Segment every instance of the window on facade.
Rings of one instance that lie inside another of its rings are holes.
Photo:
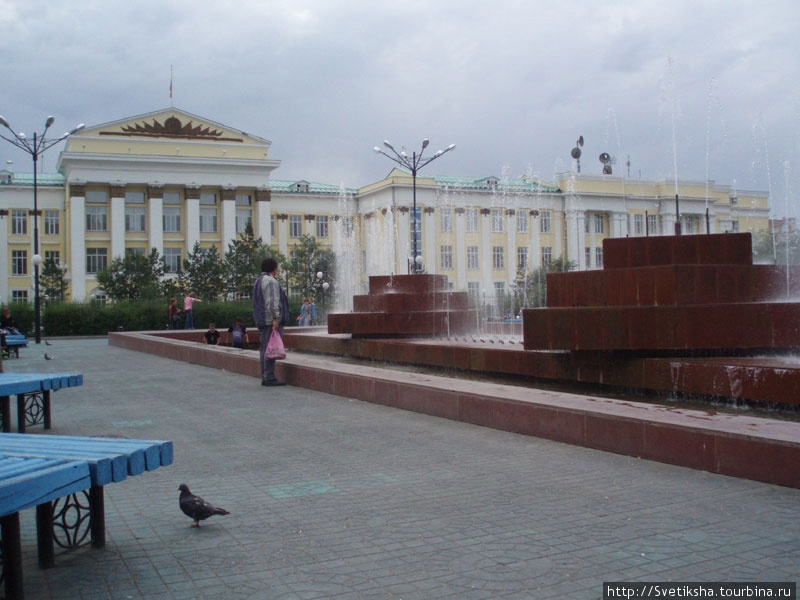
[[[58,210],[44,210],[44,231],[45,235],[59,235],[60,229],[60,214]]]
[[[143,191],[126,191],[125,196],[125,204],[145,204],[145,195]]]
[[[585,249],[585,264],[586,268],[590,268],[591,266],[591,248],[587,247]]]
[[[492,209],[491,215],[492,217],[492,232],[499,233],[503,232],[503,209]]]
[[[15,302],[28,302],[28,290],[20,290],[16,289],[11,291],[11,300]]]
[[[275,230],[275,215],[273,214],[274,215],[270,215],[270,235],[273,239],[276,235]]]
[[[244,234],[246,230],[248,223],[252,223],[252,213],[251,209],[245,208],[237,208],[235,217],[236,221],[236,234]]]
[[[125,249],[126,255],[139,256],[145,256],[145,248],[141,247],[130,247]]]
[[[108,192],[105,190],[88,190],[86,192],[85,201],[88,203],[108,203]]]
[[[474,270],[479,269],[479,246],[467,246],[467,269]]]
[[[416,207],[416,217],[413,209],[410,211],[409,234],[411,245],[411,256],[423,256],[422,247],[422,211],[421,207]],[[416,247],[414,247],[414,238],[415,240],[414,232],[416,229]]]
[[[594,214],[595,230],[595,234],[605,234],[605,218],[603,214]]]
[[[163,198],[162,203],[172,205],[181,205],[181,196],[180,192],[163,192]]]
[[[200,233],[217,233],[217,223],[218,217],[216,208],[204,208],[199,210],[200,224]]]
[[[466,233],[474,233],[479,231],[478,225],[479,221],[478,216],[478,209],[474,208],[469,208],[465,210],[466,220]]]
[[[238,192],[235,196],[235,206],[251,206],[252,202],[252,197],[248,194],[238,194]]]
[[[598,269],[603,267],[603,248],[601,247],[596,247],[595,250],[595,265]]]
[[[551,265],[553,261],[552,254],[552,247],[541,247],[541,262],[543,266]]]
[[[690,216],[682,218],[682,233],[687,234],[694,234],[694,218]]]
[[[142,206],[125,206],[125,232],[145,232],[145,208]]]
[[[634,235],[640,236],[644,234],[644,215],[640,214],[636,214],[634,217]]]
[[[542,211],[540,214],[540,229],[541,233],[551,233],[551,211]]]
[[[657,219],[657,215],[647,215],[647,228],[649,234],[654,235],[658,233]]]
[[[517,210],[517,233],[528,233],[528,213],[523,210]]]
[[[496,301],[500,302],[503,300],[505,293],[505,282],[499,281],[498,282],[494,282],[494,286],[495,296]]]
[[[163,208],[162,218],[163,228],[163,232],[168,233],[177,233],[181,231],[181,211],[180,207],[170,206]]]
[[[302,236],[302,215],[289,215],[289,237],[294,238],[298,238]]]
[[[441,269],[453,269],[453,260],[452,245],[444,245],[440,247],[440,265]]]
[[[181,262],[181,248],[170,248],[168,247],[164,249],[163,257],[165,268],[165,273],[176,273],[180,272]]]
[[[27,266],[27,250],[12,250],[11,254],[12,258],[12,275],[27,275],[28,271]]]
[[[518,271],[527,271],[528,267],[528,255],[529,249],[526,247],[517,247],[517,267]]]
[[[215,193],[201,192],[199,196],[199,205],[217,205],[217,194]]]
[[[473,302],[478,300],[480,295],[480,282],[475,281],[467,282],[467,290],[469,297]]]
[[[106,248],[86,248],[86,273],[96,274],[99,271],[107,267],[107,254],[108,252]]]
[[[452,232],[452,212],[450,208],[440,208],[440,224],[441,232],[445,233]]]
[[[740,231],[739,227],[739,223],[738,220],[735,220],[731,222],[731,226],[730,231],[733,232],[738,232]]]
[[[46,250],[44,253],[44,263],[52,262],[56,264],[56,265],[60,264],[60,251],[56,250]]]
[[[316,238],[329,238],[329,224],[327,215],[316,215]]]
[[[107,231],[107,207],[103,206],[86,206],[85,210],[86,216],[86,230],[89,232],[96,232]]]
[[[494,246],[492,251],[493,263],[493,268],[496,270],[504,269],[504,250],[503,246]]]
[[[28,211],[20,209],[12,209],[11,214],[12,235],[23,235],[27,234],[27,229]]]

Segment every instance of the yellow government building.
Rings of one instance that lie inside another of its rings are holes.
[[[272,178],[281,162],[272,158],[270,141],[175,108],[168,109],[90,127],[68,136],[55,173],[38,174],[40,256],[55,259],[67,274],[72,300],[104,299],[95,274],[117,256],[156,248],[165,258],[168,272],[175,272],[197,242],[202,248],[217,247],[221,255],[250,222],[256,235],[287,256],[302,235],[312,235],[340,256],[338,281],[350,280],[353,293],[364,293],[368,275],[408,272],[410,258],[421,255],[425,272],[447,274],[451,287],[492,301],[508,292],[518,275],[563,257],[575,262],[580,270],[602,268],[602,240],[611,237],[673,234],[676,219],[675,184],[672,180],[637,180],[614,175],[561,172],[553,183],[527,177],[509,180],[492,177],[417,177],[417,219],[413,219],[412,176],[395,168],[382,180],[354,190],[311,180],[289,181]],[[0,263],[0,302],[33,299],[33,175],[0,169],[0,247],[7,249]],[[679,181],[680,219],[684,234],[705,232],[707,215],[710,232],[766,230],[769,217],[768,192],[738,190],[710,181]],[[412,246],[414,222],[418,227],[416,252]]]

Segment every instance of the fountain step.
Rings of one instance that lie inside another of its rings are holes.
[[[569,308],[524,309],[523,314],[524,349],[631,351],[667,351],[745,349],[780,349],[800,347],[800,302],[784,302],[780,303],[736,303],[711,305]]]
[[[464,292],[436,292],[434,293],[397,293],[373,295],[357,295],[353,297],[355,312],[376,312],[393,313],[419,311],[446,310],[468,310],[468,294]]]
[[[609,269],[649,266],[688,264],[727,264],[748,265],[752,264],[752,243],[750,233],[727,233],[723,234],[613,238],[603,240],[604,268]]]
[[[374,295],[398,293],[424,293],[445,292],[449,291],[448,284],[447,275],[421,274],[409,275],[369,276],[369,294]]]
[[[334,314],[328,315],[328,332],[332,334],[349,333],[353,335],[374,335],[378,336],[389,335],[442,335],[450,333],[462,333],[473,330],[477,321],[477,311],[459,310],[461,311],[431,311],[388,313],[380,313],[368,312]]]
[[[787,291],[786,267],[771,265],[671,265],[665,266],[559,273],[547,274],[547,307],[631,306],[711,304],[761,302],[800,295],[800,267],[789,267],[790,286]]]

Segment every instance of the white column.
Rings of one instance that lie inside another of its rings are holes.
[[[186,198],[185,218],[186,244],[186,256],[193,251],[195,245],[200,239],[200,232],[199,197],[197,198]]]
[[[85,223],[85,192],[80,188],[80,196],[71,196],[70,201],[70,233],[69,237],[70,251],[69,273],[71,278],[70,285],[72,301],[85,301],[86,281]]]
[[[149,248],[156,249],[161,257],[163,253],[163,198],[151,196],[148,201],[149,221]]]
[[[261,238],[264,244],[268,246],[271,244],[271,198],[269,190],[257,189],[255,197],[255,236]]]
[[[466,281],[466,267],[467,261],[465,237],[465,213],[464,209],[456,209],[455,214],[456,245],[454,251],[454,258],[456,262],[457,274],[455,288],[460,291],[465,290],[467,286]]]
[[[288,215],[276,215],[277,223],[277,228],[279,251],[288,258]],[[334,235],[336,235],[336,231],[334,231]]]
[[[228,250],[229,246],[234,240],[236,236],[236,212],[235,197],[232,199],[223,199],[221,212],[222,224],[221,230],[222,234],[222,247],[221,256]]]
[[[581,264],[580,255],[581,251],[579,238],[583,236],[584,232],[581,228],[579,237],[577,233],[578,226],[577,221],[577,211],[570,210],[565,213],[567,249],[567,259],[575,262],[579,269]],[[580,224],[583,225],[583,219]]]
[[[540,236],[541,224],[540,216],[529,215],[529,224],[531,235],[529,257],[529,269],[532,270],[539,268],[541,261]],[[551,227],[553,225],[551,220]]]
[[[429,274],[436,274],[438,271],[438,262],[439,258],[437,252],[437,230],[435,220],[435,216],[433,211],[427,212],[423,210],[424,220],[423,236],[424,240],[425,255],[425,266]]]
[[[5,248],[6,252],[4,256],[0,261],[0,304],[6,304],[11,300],[10,295],[10,289],[8,284],[9,276],[8,233],[9,228],[8,224],[11,218],[11,212],[9,208],[8,215],[4,217],[0,217],[0,248]]]
[[[510,287],[516,278],[517,268],[517,260],[516,249],[517,245],[516,240],[516,215],[513,211],[509,211],[506,216],[508,245],[507,254],[507,292],[510,292]]]
[[[487,213],[481,215],[481,248],[480,250],[482,290],[488,300],[493,301],[494,295],[494,290],[492,272],[493,268],[491,240],[491,210]]]
[[[125,202],[124,195],[120,198],[121,189],[114,186],[112,189],[111,206],[110,223],[111,245],[111,256],[109,260],[109,265],[112,259],[119,257],[123,257],[125,253]]]
[[[408,273],[409,264],[408,259],[410,255],[411,249],[410,239],[411,235],[410,228],[410,216],[409,211],[406,207],[405,210],[396,209],[395,215],[397,222],[397,244],[398,246],[397,263],[394,267],[394,272],[400,274],[404,274]]]

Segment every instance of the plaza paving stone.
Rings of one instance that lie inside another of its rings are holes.
[[[103,551],[86,548],[57,555],[55,569],[43,570],[36,565],[35,510],[22,512],[26,592],[33,599],[182,599],[187,598],[374,599],[600,598],[603,581],[798,581],[800,573],[800,490],[742,480],[460,423],[294,387],[263,388],[257,379],[108,346],[106,339],[57,340],[46,350],[56,360],[44,362],[45,346],[31,345],[3,367],[10,372],[82,372],[85,385],[53,394],[53,434],[173,440],[175,464],[106,487],[107,546]],[[185,482],[196,493],[232,512],[193,529],[178,507],[178,485]],[[38,427],[31,427],[31,435],[47,435]]]

